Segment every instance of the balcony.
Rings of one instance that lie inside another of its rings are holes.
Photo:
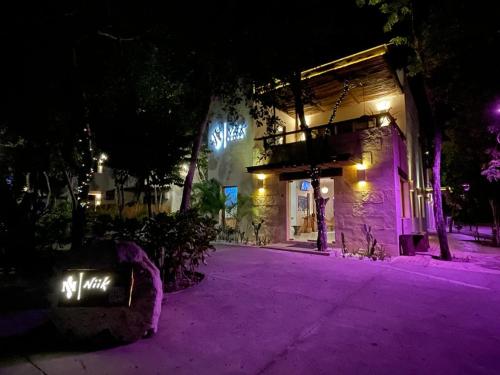
[[[362,161],[362,156],[360,132],[367,129],[395,124],[394,118],[388,113],[365,116],[355,119],[335,123],[328,125],[315,126],[305,130],[286,131],[258,138],[254,141],[263,141],[263,152],[268,156],[263,164],[247,167],[248,173],[279,173],[282,180],[301,178],[309,171],[311,163],[321,168],[323,177],[339,176],[342,172],[341,167],[347,165],[353,165]],[[305,131],[311,132],[312,142],[309,154],[306,145]],[[290,142],[291,138],[295,140]]]

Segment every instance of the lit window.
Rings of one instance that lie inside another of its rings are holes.
[[[224,187],[224,193],[226,198],[225,205],[225,217],[227,218],[231,218],[235,216],[237,208],[238,187],[236,186],[226,186],[228,187]]]

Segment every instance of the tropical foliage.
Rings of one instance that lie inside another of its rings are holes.
[[[225,208],[226,198],[221,185],[218,181],[214,179],[203,181],[194,184],[193,191],[193,198],[194,202],[193,206],[203,215],[207,216],[214,219],[218,219],[220,211]]]

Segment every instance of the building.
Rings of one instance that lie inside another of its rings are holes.
[[[307,122],[313,130],[314,156],[321,171],[321,191],[324,197],[329,199],[326,209],[328,240],[339,248],[342,234],[351,248],[365,248],[363,225],[370,225],[377,241],[392,255],[399,255],[399,235],[426,231],[426,221],[431,205],[426,194],[419,134],[419,121],[417,109],[404,72],[393,68],[390,62],[390,49],[388,45],[381,45],[302,72],[302,82],[314,93],[315,103],[305,107]],[[208,130],[208,142],[212,152],[209,158],[209,177],[217,179],[233,197],[238,193],[251,196],[264,222],[261,231],[262,237],[271,242],[316,240],[315,208],[309,177],[310,166],[305,144],[305,133],[299,129],[293,101],[291,97],[276,108],[276,114],[284,121],[275,134],[268,135],[249,114],[248,109],[242,109],[244,121],[233,123],[225,121],[223,113],[215,113]],[[334,123],[327,125],[335,104],[342,92],[346,79],[351,87],[339,108]],[[243,229],[251,234],[251,229],[247,221]]]

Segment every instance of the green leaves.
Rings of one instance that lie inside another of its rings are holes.
[[[204,263],[209,251],[216,249],[210,244],[216,237],[215,221],[208,217],[201,216],[195,209],[171,214],[162,213],[153,218],[148,218],[141,224],[137,221],[132,222],[128,220],[117,224],[115,238],[131,240],[140,245],[156,263],[164,276],[164,281],[171,282],[176,282],[190,274],[194,273],[196,268],[202,263]]]
[[[410,44],[408,37],[402,36],[397,36],[390,39],[390,43],[391,43],[398,46],[409,46]]]
[[[214,218],[218,217],[220,211],[225,208],[226,197],[219,182],[212,178],[212,179],[194,184],[193,189],[193,206],[197,208],[200,214]]]

